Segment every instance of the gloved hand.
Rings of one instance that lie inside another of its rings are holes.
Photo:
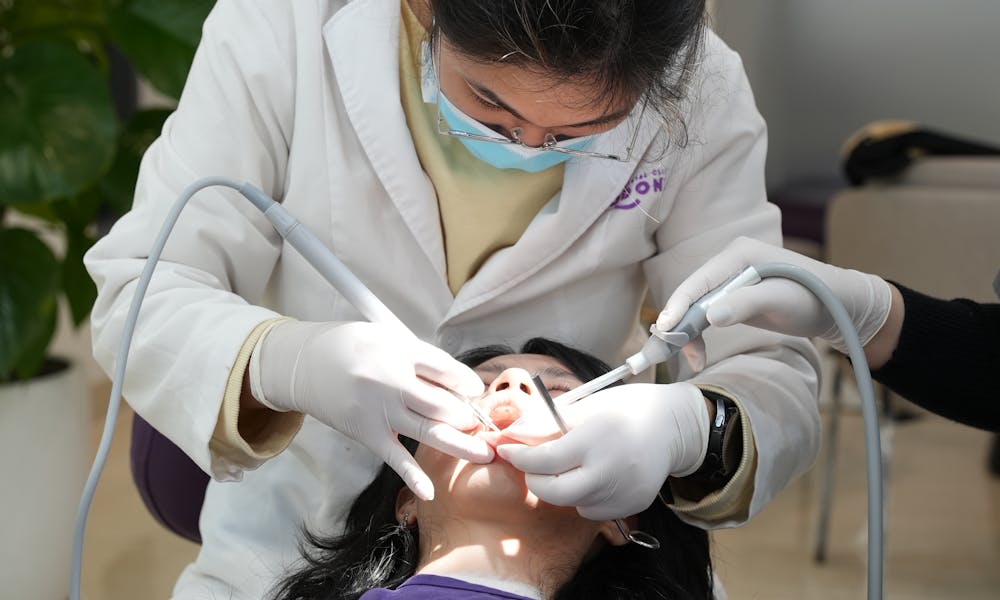
[[[656,323],[658,330],[668,331],[679,321],[690,304],[748,266],[768,262],[788,263],[806,269],[821,279],[843,303],[857,330],[862,345],[867,344],[883,325],[889,313],[891,302],[891,290],[889,284],[877,276],[837,267],[813,260],[788,250],[749,238],[738,238],[693,273],[673,292]],[[740,323],[791,335],[823,338],[840,351],[848,353],[843,337],[823,304],[806,288],[792,281],[780,278],[768,278],[757,284],[741,288],[716,301],[707,311],[707,319],[714,326],[725,326]]]
[[[459,458],[482,463],[491,461],[494,453],[485,442],[464,432],[478,424],[470,407],[452,392],[469,397],[483,394],[484,386],[479,376],[443,351],[391,326],[362,322],[338,323],[318,323],[287,321],[274,326],[257,348],[260,354],[251,360],[251,386],[255,399],[273,410],[306,413],[364,445],[382,458],[420,498],[431,499],[434,493],[431,481],[397,439],[396,434],[402,434]]]
[[[566,435],[539,445],[503,444],[496,449],[500,456],[525,473],[527,486],[539,498],[551,504],[576,507],[581,516],[594,520],[621,518],[636,514],[652,504],[669,475],[684,476],[695,472],[704,460],[709,434],[709,416],[706,401],[698,388],[688,382],[667,385],[632,384],[603,389],[559,411],[570,430]],[[551,424],[533,422],[544,416],[535,411],[531,419],[515,423],[504,431],[505,437],[539,439],[538,429]]]

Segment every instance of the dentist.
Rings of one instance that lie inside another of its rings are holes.
[[[87,255],[86,264],[100,291],[93,314],[94,354],[109,373],[133,288],[154,235],[181,189],[201,177],[218,174],[250,182],[269,193],[312,230],[421,340],[404,340],[390,326],[368,323],[271,229],[255,209],[228,189],[209,189],[196,196],[180,218],[152,280],[134,339],[124,393],[131,406],[212,476],[201,515],[202,550],[173,590],[176,598],[259,598],[296,558],[299,526],[341,522],[351,501],[387,462],[421,498],[433,496],[433,485],[395,439],[399,433],[458,457],[486,463],[493,450],[470,434],[475,416],[457,396],[476,396],[483,386],[473,372],[447,356],[474,347],[544,336],[584,348],[613,365],[637,350],[645,337],[637,318],[645,297],[660,306],[685,277],[739,235],[780,243],[779,213],[764,194],[765,130],[738,56],[705,27],[701,0],[375,0],[335,1],[219,0],[208,19],[180,104],[142,161],[133,209]],[[704,365],[671,362],[672,384],[635,383],[594,394],[563,415],[575,425],[571,434],[544,446],[515,448],[507,459],[528,473],[528,485],[543,501],[575,507],[589,519],[610,519],[640,512],[663,490],[682,519],[708,528],[744,523],[814,461],[819,447],[818,358],[808,340],[746,327],[709,330]]]

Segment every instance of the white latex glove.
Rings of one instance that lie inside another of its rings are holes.
[[[630,384],[599,391],[567,407],[560,407],[560,413],[570,430],[566,435],[539,445],[503,444],[496,449],[500,456],[525,473],[527,486],[539,498],[551,504],[576,507],[581,516],[594,520],[624,518],[642,511],[653,502],[669,475],[684,476],[695,472],[704,460],[709,436],[709,416],[705,398],[697,387],[687,382],[666,385]],[[535,440],[545,437],[541,430],[553,428],[552,417],[535,411],[530,419],[522,419],[503,431],[507,438]]]
[[[889,284],[879,277],[854,270],[844,269],[810,259],[794,252],[753,239],[743,237],[735,240],[681,283],[671,296],[656,323],[658,330],[668,331],[679,321],[690,304],[748,266],[768,262],[788,263],[806,269],[821,279],[843,303],[857,330],[862,345],[866,345],[885,323],[891,304],[891,290]],[[824,305],[805,287],[784,278],[768,278],[754,285],[741,288],[716,301],[707,311],[707,319],[713,326],[726,326],[741,323],[790,335],[822,338],[843,353],[848,353],[843,337]]]
[[[431,481],[397,439],[397,432],[456,457],[482,463],[491,461],[494,453],[485,442],[464,432],[478,424],[470,407],[453,393],[472,397],[483,394],[484,386],[479,376],[443,351],[391,326],[362,322],[338,323],[317,323],[286,321],[274,327],[257,347],[260,355],[251,360],[251,387],[254,397],[264,405],[275,410],[306,413],[364,445],[383,459],[420,498],[431,499],[434,493]]]

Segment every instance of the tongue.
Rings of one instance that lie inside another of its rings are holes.
[[[493,408],[490,412],[490,418],[496,425],[501,430],[506,428],[521,416],[521,412],[516,406],[510,405],[501,405]]]

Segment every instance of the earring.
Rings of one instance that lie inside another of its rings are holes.
[[[399,524],[401,528],[408,528],[409,526],[409,514],[404,512]]]

